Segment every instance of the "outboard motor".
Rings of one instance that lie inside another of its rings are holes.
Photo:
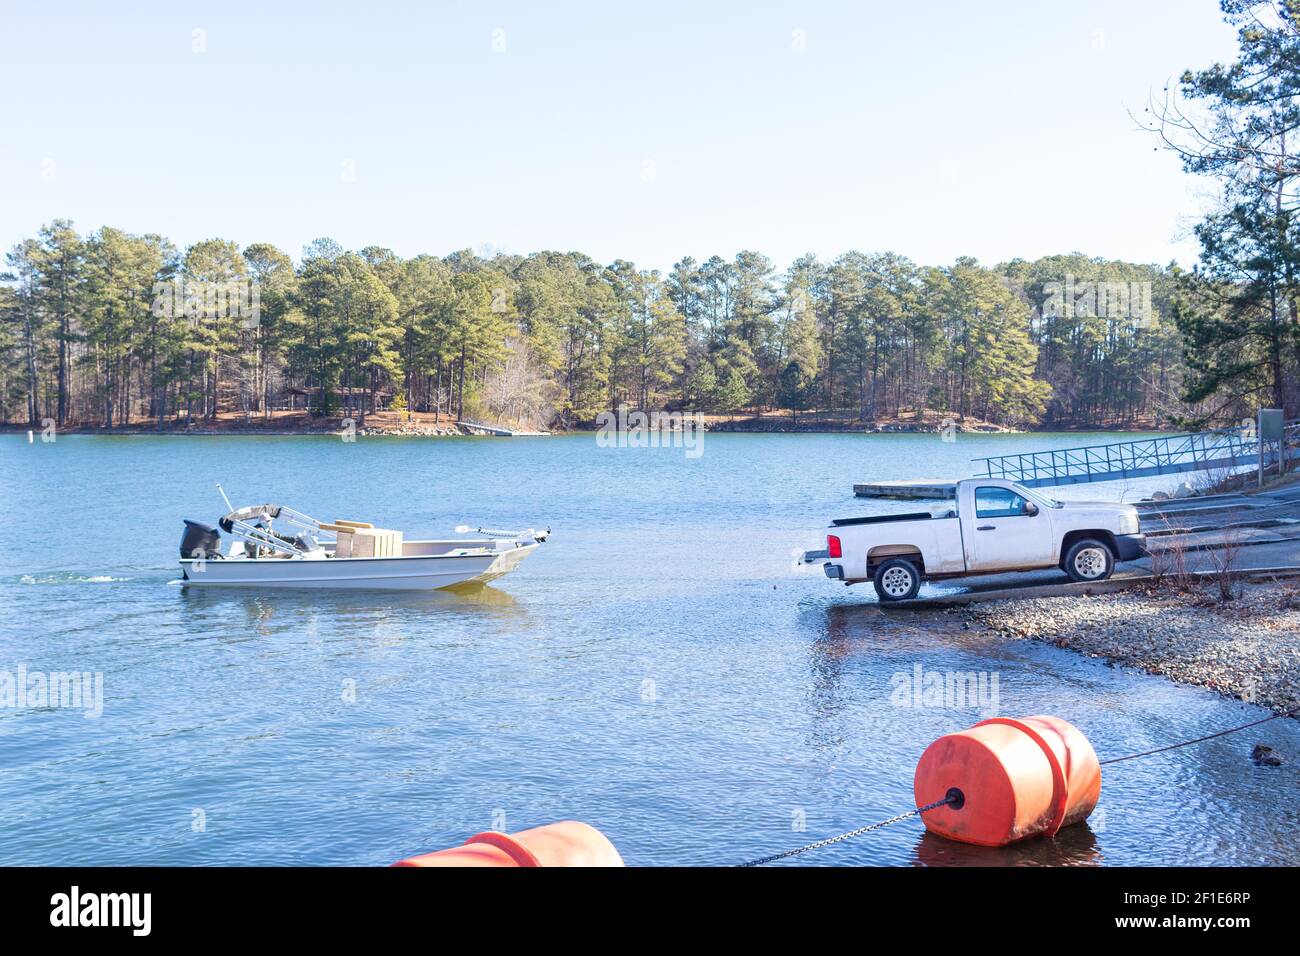
[[[185,529],[180,544],[180,554],[182,558],[211,559],[220,557],[220,535],[217,529],[209,525],[184,518]]]

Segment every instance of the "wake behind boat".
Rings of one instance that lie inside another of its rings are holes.
[[[549,530],[504,531],[473,529],[483,537],[440,540],[410,540],[400,531],[378,528],[369,522],[344,520],[325,523],[288,507],[268,504],[232,509],[218,521],[219,528],[187,519],[180,546],[182,582],[185,586],[217,586],[413,590],[443,589],[464,585],[481,585],[511,571],[549,537]],[[221,531],[234,538],[224,554],[221,549]],[[457,534],[471,530],[460,526]]]

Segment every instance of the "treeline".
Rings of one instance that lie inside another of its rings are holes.
[[[1284,409],[1288,418],[1300,417],[1300,43],[1300,1],[1221,0],[1224,18],[1238,28],[1239,55],[1236,61],[1185,72],[1167,98],[1151,105],[1151,128],[1181,157],[1186,172],[1209,177],[1216,187],[1218,204],[1195,228],[1202,252],[1195,270],[1179,276],[1172,314],[1185,339],[1188,371],[1186,397],[1204,406],[1203,418],[1234,418],[1261,405]]]
[[[1001,423],[1061,427],[1167,421],[1185,411],[1176,398],[1183,377],[1180,336],[1168,316],[1175,278],[1163,269],[1072,255],[986,267],[969,258],[944,267],[922,266],[894,254],[847,253],[828,263],[806,255],[782,270],[756,251],[701,262],[685,257],[665,275],[620,259],[605,266],[579,253],[480,256],[468,251],[404,259],[379,246],[349,252],[327,238],[310,243],[297,261],[270,244],[207,240],[182,251],[158,234],[134,235],[108,227],[82,237],[68,221],[54,221],[9,252],[0,298],[0,414],[6,421],[101,426],[195,423],[232,410],[252,417],[292,407],[322,415],[399,409],[561,428],[587,426],[598,412],[622,405],[730,414],[753,408],[831,413],[870,424],[929,409]]]

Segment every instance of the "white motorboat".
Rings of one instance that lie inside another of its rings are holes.
[[[183,586],[291,587],[296,588],[424,590],[482,585],[511,571],[549,536],[549,530],[502,531],[480,528],[472,531],[481,536],[436,540],[410,540],[400,531],[378,528],[368,521],[339,520],[326,523],[284,506],[268,504],[230,510],[215,527],[187,519],[180,547]],[[233,539],[224,554],[221,548],[221,531]],[[463,534],[471,530],[462,526],[455,531]]]

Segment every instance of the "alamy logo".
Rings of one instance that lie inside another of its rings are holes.
[[[911,672],[897,672],[891,676],[892,690],[890,700],[894,706],[918,709],[973,709],[987,717],[998,715],[1000,705],[999,676],[998,672],[953,672],[927,671],[917,662]]]
[[[15,671],[0,670],[0,707],[17,709],[72,708],[83,709],[85,717],[92,719],[102,717],[104,700],[103,672],[51,672],[29,671],[25,664],[20,664]]]
[[[250,279],[240,279],[223,282],[176,281],[154,283],[152,313],[155,317],[169,319],[189,319],[192,324],[236,318],[246,330],[256,328],[260,323],[260,288],[258,282]]]
[[[606,411],[596,415],[597,435],[597,446],[603,448],[684,448],[686,458],[697,458],[702,455],[705,429],[703,417],[700,413],[627,411],[626,406],[620,406],[617,413]]]
[[[1074,276],[1066,274],[1064,282],[1047,282],[1043,288],[1044,296],[1042,312],[1045,317],[1056,318],[1088,317],[1136,319],[1140,325],[1147,325],[1153,320],[1152,295],[1152,283],[1148,281],[1110,282],[1078,281]]]
[[[82,893],[77,885],[73,885],[68,893],[57,893],[51,897],[50,925],[56,927],[131,927],[134,936],[149,936],[151,929],[151,893]]]

